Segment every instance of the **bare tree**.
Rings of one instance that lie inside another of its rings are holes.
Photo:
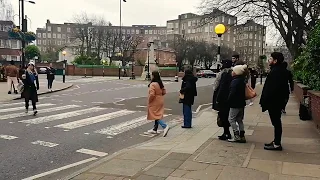
[[[103,39],[104,50],[108,58],[109,56],[110,60],[110,64],[112,63],[112,59],[111,57],[115,55],[116,51],[117,51],[119,38],[119,33],[115,30],[114,32],[112,29],[108,29],[104,34]]]
[[[203,0],[203,1],[200,7],[206,14],[211,14],[217,9],[221,10],[227,13],[239,16],[239,17],[248,16],[253,19],[258,19],[260,22],[264,17],[267,22],[272,22],[273,25],[279,32],[290,52],[295,59],[301,52],[300,47],[306,44],[306,39],[310,31],[315,25],[320,16],[320,11],[319,7],[320,1],[318,0],[236,0]],[[207,17],[213,18],[218,17],[214,15]]]
[[[122,64],[125,65],[130,61],[132,61],[134,60],[134,56],[138,51],[139,50],[138,47],[143,41],[143,37],[139,36],[134,36],[128,35],[124,37],[124,38],[121,42],[121,47],[118,49],[120,49],[122,54],[123,54]]]

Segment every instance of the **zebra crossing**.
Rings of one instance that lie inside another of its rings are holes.
[[[146,112],[123,109],[106,108],[96,107],[89,107],[73,104],[67,105],[48,103],[38,104],[38,112],[37,116],[33,116],[31,111],[29,114],[24,112],[24,102],[17,102],[19,103],[5,104],[0,104],[0,126],[4,127],[7,126],[12,126],[17,124],[22,125],[26,125],[26,128],[31,128],[36,127],[37,130],[41,129],[45,132],[53,128],[57,130],[60,130],[65,132],[78,130],[82,132],[81,129],[86,128],[83,134],[94,134],[110,138],[140,127],[149,123],[147,119]],[[9,133],[0,133],[0,139],[9,140],[13,140],[21,138],[21,133],[16,135],[14,131]],[[50,142],[43,142],[40,140],[35,141],[31,144],[51,147],[58,146],[58,143],[50,144]],[[181,122],[173,118],[174,116],[170,114],[166,114],[164,118],[174,120],[168,124],[174,125]],[[87,128],[92,131],[88,133]],[[4,125],[4,123],[9,123]]]

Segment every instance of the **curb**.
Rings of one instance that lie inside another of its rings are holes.
[[[39,93],[38,96],[46,94],[50,94],[55,92],[59,92],[70,88],[73,87],[73,84],[71,84],[66,87],[59,89],[51,91]],[[23,98],[19,97],[17,98],[11,99],[14,100],[18,100]]]

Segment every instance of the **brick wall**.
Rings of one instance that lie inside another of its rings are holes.
[[[312,118],[318,130],[319,128],[320,130],[320,92],[318,91],[310,91],[312,90],[308,91],[308,95],[310,96],[310,104],[311,108]]]
[[[295,95],[298,102],[302,102],[304,96],[308,94],[307,93],[309,89],[309,87],[304,85],[299,82],[294,82],[294,92],[293,92]]]

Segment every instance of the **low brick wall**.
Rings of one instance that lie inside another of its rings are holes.
[[[314,91],[310,90],[309,92],[308,90],[308,94],[310,97],[310,104],[312,116],[312,118],[318,130],[319,128],[320,130],[320,91]]]
[[[294,92],[293,92],[296,97],[296,98],[298,102],[302,102],[303,101],[303,97],[308,94],[308,90],[310,89],[309,87],[305,85],[300,83],[301,82],[294,82]]]

